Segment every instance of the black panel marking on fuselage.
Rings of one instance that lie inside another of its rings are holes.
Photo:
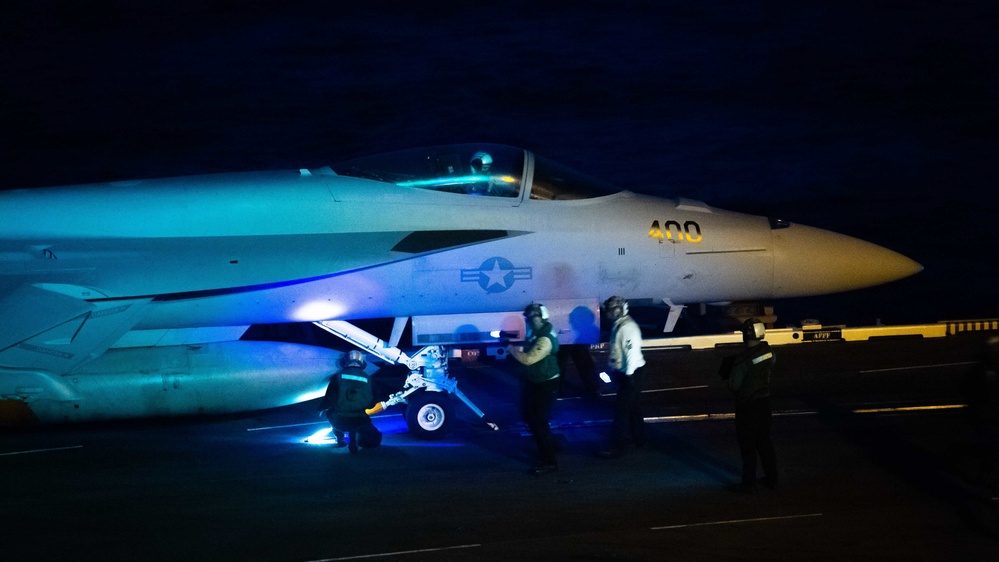
[[[390,251],[416,254],[439,251],[450,248],[483,242],[507,237],[509,233],[505,230],[436,230],[432,231],[418,231],[410,233],[396,244]]]

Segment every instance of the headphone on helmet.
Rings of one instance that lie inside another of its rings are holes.
[[[543,321],[547,321],[549,318],[549,312],[545,306],[537,303],[532,303],[525,308],[524,313],[524,317],[528,319],[533,316],[540,316]]]
[[[762,340],[765,334],[765,326],[760,320],[753,318],[749,318],[743,324],[742,329],[742,333],[744,341],[753,340]]]

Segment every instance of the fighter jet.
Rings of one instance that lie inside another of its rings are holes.
[[[240,339],[251,325],[310,321],[387,361],[408,365],[413,372],[404,389],[381,405],[406,403],[410,428],[431,435],[443,428],[451,394],[473,407],[446,371],[448,346],[478,345],[524,334],[521,312],[532,301],[547,304],[564,343],[595,343],[599,336],[599,302],[614,294],[638,303],[666,303],[670,328],[684,305],[822,295],[887,283],[920,272],[921,265],[891,250],[841,234],[779,220],[722,210],[692,199],[652,197],[618,189],[522,149],[492,144],[466,144],[417,149],[356,159],[317,169],[209,175],[0,191],[0,420],[8,424],[237,412],[287,405],[319,396],[343,352],[318,346]],[[389,342],[359,329],[353,321],[374,318],[397,319]],[[402,351],[399,337],[411,325],[413,352]]]

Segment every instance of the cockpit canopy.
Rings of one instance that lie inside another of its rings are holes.
[[[524,189],[530,190],[530,199],[557,200],[582,199],[617,193],[619,189],[519,148],[492,144],[460,144],[408,150],[360,158],[336,164],[332,168],[336,174],[374,180],[403,186],[477,196],[520,198]]]

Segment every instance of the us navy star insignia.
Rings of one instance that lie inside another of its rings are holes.
[[[507,290],[518,280],[530,280],[533,276],[532,267],[516,267],[508,260],[499,256],[488,258],[477,268],[461,269],[461,282],[478,282],[480,287],[488,293],[499,293]]]

